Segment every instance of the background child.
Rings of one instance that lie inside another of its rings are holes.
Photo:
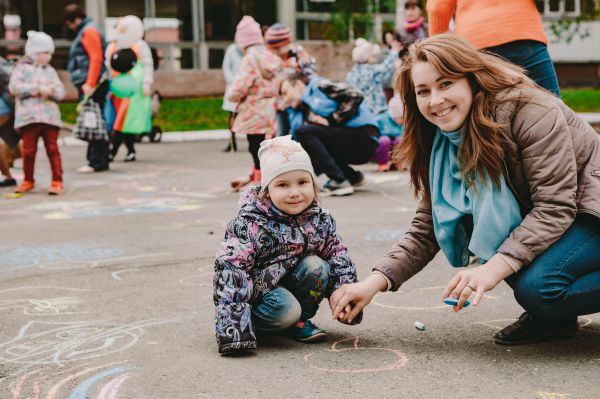
[[[261,181],[260,176],[260,163],[258,155],[260,144],[264,139],[276,136],[276,101],[279,91],[279,81],[276,77],[281,67],[281,59],[265,47],[260,26],[251,16],[244,16],[237,26],[235,37],[235,43],[243,50],[244,54],[238,74],[232,85],[228,100],[238,103],[233,129],[235,133],[246,134],[249,145],[249,151],[253,157],[254,165],[250,176],[231,181],[231,188],[237,191],[252,181],[257,184]]]
[[[52,38],[43,32],[29,31],[25,49],[25,57],[21,58],[12,73],[9,84],[9,90],[16,100],[14,125],[21,135],[23,144],[23,159],[24,181],[14,190],[20,194],[34,189],[34,168],[38,139],[42,136],[53,175],[49,195],[55,195],[61,194],[63,190],[62,175],[62,163],[58,146],[59,130],[62,124],[60,111],[57,102],[64,98],[65,92],[64,87],[53,67],[49,65],[54,49],[54,43]]]
[[[384,85],[390,81],[395,70],[394,63],[398,57],[398,53],[401,48],[400,42],[395,41],[391,43],[392,51],[388,52],[384,60],[378,63],[381,52],[379,47],[366,41],[365,39],[360,38],[355,41],[355,46],[352,52],[352,58],[355,63],[345,79],[347,83],[359,89],[364,95],[365,102],[373,114],[377,115],[387,109],[387,101],[384,92]]]
[[[303,342],[312,342],[324,339],[327,333],[308,320],[316,314],[320,301],[340,286],[357,280],[355,266],[348,256],[346,248],[336,231],[335,221],[327,210],[321,208],[316,199],[315,178],[310,158],[299,143],[293,141],[289,135],[262,142],[259,153],[262,168],[261,185],[246,191],[242,197],[239,214],[229,224],[215,261],[214,298],[216,309],[216,334],[220,354],[256,348],[255,329],[270,332],[279,332]]]
[[[389,171],[391,167],[390,156],[392,150],[396,145],[400,143],[404,127],[403,112],[404,105],[399,96],[395,95],[389,102],[387,111],[379,115],[377,119],[377,123],[380,131],[380,135],[378,139],[379,145],[374,156],[374,160],[378,163],[379,171],[384,172]]]

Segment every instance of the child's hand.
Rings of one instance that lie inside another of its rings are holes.
[[[337,318],[338,322],[346,323],[348,317],[353,307],[349,304],[345,306],[345,307],[339,314]],[[330,296],[329,301],[329,305],[331,310],[333,311],[334,309],[331,298]]]
[[[38,89],[39,95],[43,98],[45,99],[51,96],[52,92],[52,88],[48,86],[40,86]]]

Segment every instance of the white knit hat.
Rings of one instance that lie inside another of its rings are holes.
[[[54,53],[55,46],[52,37],[47,34],[43,32],[39,32],[31,30],[26,33],[28,38],[25,47],[25,54],[31,58],[35,58],[38,53],[43,52],[47,52]]]
[[[301,144],[292,140],[291,136],[283,136],[263,141],[260,146],[258,154],[260,160],[261,170],[261,192],[264,192],[270,182],[278,176],[289,171],[299,170],[308,171],[316,182],[316,178],[309,155],[302,147]]]
[[[366,63],[370,56],[372,49],[372,44],[363,38],[358,38],[355,42],[355,46],[352,51],[352,56],[353,62],[358,63]]]

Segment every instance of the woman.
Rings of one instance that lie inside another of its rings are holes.
[[[477,255],[484,264],[457,273],[444,290],[443,297],[460,298],[455,309],[460,310],[468,297],[474,294],[473,305],[479,304],[485,292],[491,290],[504,278],[512,286],[516,299],[526,311],[518,320],[495,335],[496,342],[502,344],[524,344],[573,335],[577,330],[577,315],[600,312],[600,150],[600,139],[593,129],[553,95],[535,85],[520,68],[491,55],[478,52],[464,40],[450,34],[441,34],[412,45],[399,73],[397,85],[405,102],[405,129],[402,143],[395,153],[396,159],[408,162],[415,192],[421,199],[410,229],[389,253],[375,265],[373,274],[362,282],[341,288],[332,297],[334,318],[350,302],[354,309],[346,316],[349,321],[381,290],[394,290],[424,267],[441,248],[452,266],[467,266],[471,254]]]

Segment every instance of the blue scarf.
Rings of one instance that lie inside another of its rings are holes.
[[[500,175],[500,188],[496,187],[487,175],[485,181],[475,180],[475,190],[471,187],[467,187],[461,175],[457,158],[458,148],[461,141],[461,131],[447,132],[437,128],[431,155],[429,175],[431,192],[434,230],[437,241],[450,264],[455,267],[468,266],[470,253],[477,255],[481,260],[486,261],[491,258],[513,229],[521,223],[522,219],[517,201],[507,185],[504,177]],[[471,235],[465,220],[465,215],[472,215],[473,227]]]

